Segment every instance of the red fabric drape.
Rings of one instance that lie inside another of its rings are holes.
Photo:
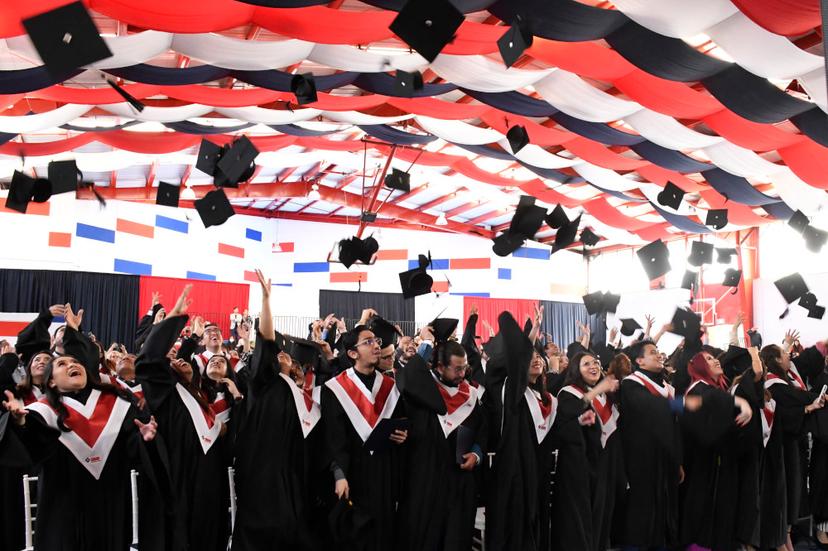
[[[189,312],[191,318],[196,315],[201,315],[206,320],[219,326],[225,339],[229,338],[229,316],[234,307],[238,307],[240,313],[248,307],[249,297],[249,284],[243,284],[147,276],[140,276],[138,316],[143,316],[151,308],[153,291],[161,293],[161,303],[168,311],[173,308],[175,302],[186,284],[192,284],[193,288],[189,296],[192,301]]]
[[[522,328],[528,317],[532,318],[538,305],[538,300],[519,299],[484,298],[480,297],[464,297],[464,324],[470,314],[472,306],[476,306],[478,310],[477,336],[482,337],[482,342],[488,341],[489,336],[484,328],[483,321],[488,322],[496,333],[500,330],[497,320],[501,312],[509,311]]]

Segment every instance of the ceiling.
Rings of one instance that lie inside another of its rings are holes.
[[[490,239],[508,227],[520,195],[532,195],[544,206],[562,205],[571,219],[583,212],[581,224],[604,238],[597,247],[643,244],[654,239],[713,232],[704,224],[707,209],[729,209],[728,232],[785,219],[799,209],[824,228],[828,219],[828,104],[817,0],[617,0],[613,2],[577,2],[573,0],[453,0],[467,15],[454,40],[432,64],[411,50],[388,29],[402,0],[359,1],[261,0],[272,7],[259,7],[232,0],[94,0],[86,3],[114,56],[59,79],[47,73],[19,21],[66,2],[33,0],[0,8],[0,171],[0,180],[8,181],[15,169],[43,175],[50,160],[72,158],[104,197],[152,203],[158,181],[183,184],[200,197],[212,188],[212,178],[193,167],[201,138],[223,144],[244,133],[260,150],[252,178],[226,193],[239,213],[316,221],[354,223],[363,211],[379,213],[374,225],[476,234]],[[516,14],[530,13],[534,44],[510,70],[503,65],[496,43]],[[319,102],[299,106],[289,86],[291,74],[314,73]],[[393,88],[395,70],[422,71],[425,85],[415,98],[396,97]],[[381,186],[383,171],[392,168],[411,172],[411,192],[392,191]],[[657,195],[668,181],[688,192],[679,210],[660,205]],[[531,144],[514,153],[504,135],[514,125],[526,127]],[[139,113],[105,83],[112,76],[147,107]],[[543,225],[535,238],[540,243],[554,242],[555,230]],[[777,17],[783,3],[788,17]],[[319,198],[308,198],[315,184]]]

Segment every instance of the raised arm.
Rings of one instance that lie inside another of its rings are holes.
[[[533,323],[529,335],[529,339],[532,344],[534,344],[539,336],[544,310],[544,306],[535,307],[535,314],[533,319]]]

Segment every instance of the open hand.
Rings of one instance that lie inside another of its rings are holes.
[[[189,307],[192,303],[192,299],[188,299],[193,286],[192,284],[187,284],[184,288],[181,294],[178,298],[173,308],[170,312],[168,317],[172,317],[186,315]]]
[[[84,310],[80,309],[76,314],[72,309],[71,304],[67,303],[65,306],[65,311],[64,315],[66,320],[66,325],[75,330],[78,330],[82,322]]]
[[[2,402],[2,406],[7,410],[18,425],[22,425],[28,412],[25,407],[22,401],[17,399],[11,391],[7,390],[5,392],[6,400]]]
[[[137,426],[142,437],[145,442],[149,442],[153,440],[157,433],[157,422],[153,415],[151,416],[149,422],[145,424],[137,419],[134,420],[135,425]]]

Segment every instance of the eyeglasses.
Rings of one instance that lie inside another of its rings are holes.
[[[371,346],[375,345],[375,344],[381,348],[382,346],[382,339],[378,337],[376,337],[372,338],[366,339],[356,344],[357,348],[359,346],[368,345],[366,346]]]

